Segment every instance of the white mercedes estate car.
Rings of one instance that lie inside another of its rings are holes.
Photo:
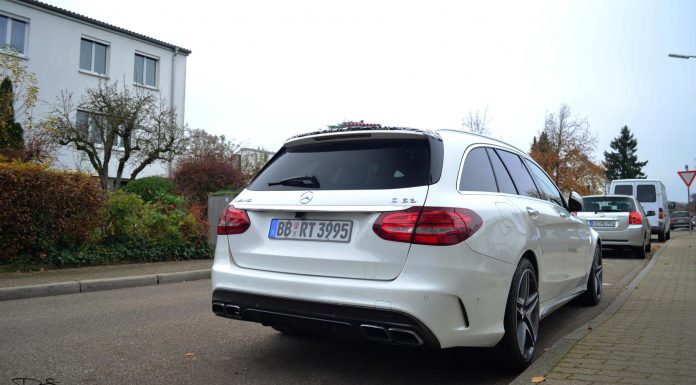
[[[453,129],[434,131],[367,125],[319,131],[290,138],[254,179],[226,208],[220,217],[212,276],[212,311],[219,316],[261,323],[286,333],[319,333],[395,344],[442,348],[462,346],[497,347],[505,354],[508,365],[519,370],[529,365],[535,352],[540,319],[577,296],[590,306],[599,303],[602,287],[602,259],[599,235],[571,212],[582,211],[582,199],[574,192],[566,200],[545,172],[525,153],[501,141]]]

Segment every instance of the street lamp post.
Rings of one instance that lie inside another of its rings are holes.
[[[672,58],[685,59],[696,58],[696,55],[678,54],[673,53],[669,53],[668,56]],[[689,211],[690,207],[690,192],[689,187],[691,186],[687,186],[687,212]],[[688,171],[688,165],[685,165],[686,170]]]
[[[691,55],[679,54],[671,53],[667,56],[674,58],[685,59],[696,58],[696,56],[695,55]]]

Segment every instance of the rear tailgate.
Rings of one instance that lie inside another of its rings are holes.
[[[410,243],[387,241],[378,236],[371,228],[381,213],[423,206],[428,192],[429,184],[438,180],[440,175],[433,175],[433,157],[441,163],[441,153],[437,156],[433,139],[420,133],[408,132],[367,133],[361,132],[358,137],[335,135],[315,141],[310,137],[286,145],[239,196],[231,203],[235,208],[247,211],[250,223],[249,229],[242,233],[227,236],[232,261],[240,267],[285,273],[376,280],[392,280],[399,275],[405,263],[410,247]]]
[[[241,267],[270,271],[322,276],[382,280],[396,279],[402,269],[411,244],[400,242],[389,242],[378,237],[371,228],[381,212],[401,210],[422,204],[427,194],[427,185],[403,190],[352,191],[348,197],[343,191],[314,191],[312,201],[306,205],[299,203],[303,192],[271,192],[245,191],[233,203],[236,208],[246,209],[251,223],[250,229],[242,234],[227,236],[233,261]],[[397,196],[401,203],[406,196],[409,202],[405,205],[393,205],[392,201]],[[238,203],[249,198],[253,196],[253,203]]]

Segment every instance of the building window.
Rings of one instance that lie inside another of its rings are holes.
[[[157,65],[157,60],[150,57],[144,56],[139,54],[135,54],[134,65],[134,82],[138,84],[147,85],[147,86],[156,87]]]
[[[25,51],[26,33],[27,23],[23,21],[0,15],[0,43],[3,48],[9,46],[24,55]]]
[[[80,69],[93,72],[104,75],[106,74],[107,49],[107,45],[98,43],[84,38],[81,39],[80,56]]]
[[[76,116],[76,123],[78,128],[81,132],[82,136],[87,138],[91,142],[98,145],[103,145],[104,138],[103,131],[105,127],[104,121],[100,115],[80,110],[78,110]],[[124,148],[124,140],[120,135],[116,135],[112,148]]]

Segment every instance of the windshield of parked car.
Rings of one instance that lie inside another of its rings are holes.
[[[430,177],[430,148],[428,140],[400,139],[389,140],[362,140],[329,142],[295,146],[283,149],[266,167],[249,186],[249,190],[264,191],[296,190],[300,189],[331,190],[395,189],[428,185]]]
[[[626,212],[637,211],[633,199],[626,197],[587,197],[583,199],[583,211],[590,212]]]
[[[672,213],[673,217],[687,217],[689,216],[688,212],[684,211],[676,211]]]

